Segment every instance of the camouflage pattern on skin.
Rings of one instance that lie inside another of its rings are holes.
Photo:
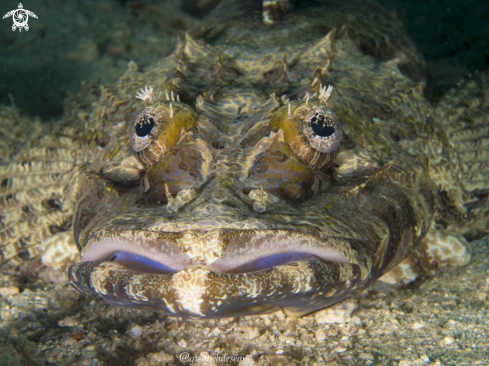
[[[13,165],[0,167],[0,178],[8,180],[1,196],[11,205],[2,234],[2,260],[18,261],[37,255],[40,243],[42,261],[60,269],[72,264],[74,242],[81,254],[78,262],[69,268],[70,283],[81,292],[100,297],[110,304],[156,309],[170,315],[194,318],[214,318],[265,313],[284,308],[289,315],[301,315],[330,305],[364,289],[380,278],[389,284],[430,272],[442,264],[465,265],[471,256],[461,233],[474,235],[488,230],[488,213],[483,207],[489,189],[482,183],[487,171],[473,172],[471,161],[487,165],[487,106],[476,90],[488,90],[487,75],[481,74],[461,86],[463,97],[452,93],[435,109],[423,96],[424,62],[396,20],[372,2],[329,2],[327,6],[297,7],[272,26],[263,24],[256,12],[262,3],[243,4],[223,1],[200,29],[180,35],[174,53],[142,73],[133,62],[115,85],[95,91],[89,88],[71,104],[58,129],[39,143],[42,148],[61,153],[69,144],[77,151],[64,166],[53,156],[38,157],[30,149],[13,158]],[[52,191],[36,192],[44,210],[27,217],[17,215],[24,207],[16,201],[24,192],[13,188],[17,178],[12,171],[31,185],[41,182]],[[454,114],[448,103],[455,98],[469,98]],[[66,125],[84,125],[65,138]],[[461,152],[473,145],[473,155]],[[65,260],[52,258],[66,251]],[[21,169],[23,160],[33,161]]]

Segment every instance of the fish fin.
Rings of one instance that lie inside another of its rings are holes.
[[[471,253],[467,240],[461,235],[445,230],[430,230],[413,252],[398,265],[378,279],[381,283],[389,285],[394,285],[402,283],[408,283],[413,281],[420,276],[434,274],[435,270],[440,267],[449,265],[458,266],[466,265],[470,259]]]
[[[66,127],[55,134],[42,137],[11,157],[9,163],[3,163],[0,168],[0,264],[8,262],[12,264],[18,264],[41,255],[41,242],[59,233],[66,232],[71,232],[78,166],[89,159],[89,155],[77,139],[75,130]]]
[[[458,165],[458,173],[454,180],[459,181],[462,188],[468,222],[455,224],[451,229],[465,233],[478,231],[489,232],[489,210],[484,200],[489,193],[489,72],[472,74],[448,93],[438,105],[436,111],[438,118],[443,121],[447,131],[449,142],[453,146],[455,153],[451,159],[455,165]],[[449,185],[454,185],[452,180]]]

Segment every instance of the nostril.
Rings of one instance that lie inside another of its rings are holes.
[[[116,252],[107,260],[116,262],[131,270],[145,273],[158,274],[170,274],[178,271],[163,264],[146,257],[131,253],[127,252]]]

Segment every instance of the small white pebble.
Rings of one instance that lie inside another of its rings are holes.
[[[359,317],[357,316],[353,316],[351,319],[351,323],[356,326],[362,326],[362,323]]]
[[[0,287],[0,295],[5,297],[8,296],[14,295],[19,293],[19,288],[17,287],[12,286],[10,287]]]
[[[280,310],[273,314],[279,319],[277,320],[282,320],[286,319],[286,316],[283,310]]]
[[[373,360],[374,358],[372,354],[368,353],[363,353],[363,352],[359,354],[358,358],[365,360]]]
[[[398,321],[396,320],[398,319],[393,318],[389,318],[390,323],[394,326],[397,327],[401,326],[400,325]]]
[[[269,318],[268,314],[264,315],[260,315],[259,318],[260,318],[264,321],[265,325],[265,326],[269,326],[271,324],[271,320]]]
[[[81,366],[88,366],[92,365],[92,360],[89,358],[83,358],[80,360],[78,360],[77,364]]]
[[[245,333],[244,331],[243,337],[244,339],[251,340],[257,338],[260,334],[259,328],[257,327],[244,327]]]
[[[455,340],[453,337],[447,336],[443,338],[441,342],[442,345],[447,346],[452,344],[456,341]]]
[[[315,337],[318,342],[324,341],[327,337],[325,333],[322,329],[318,328],[315,332]]]
[[[422,355],[420,358],[421,361],[425,363],[428,363],[430,360],[428,356],[426,355]]]
[[[337,323],[342,325],[351,321],[351,314],[358,306],[356,301],[352,300],[346,300],[340,303],[319,311],[314,314],[317,324],[328,324]]]
[[[185,340],[183,339],[182,339],[178,341],[177,344],[179,346],[182,348],[187,348],[187,344]]]
[[[415,322],[411,327],[412,330],[418,330],[424,328],[425,326],[424,324],[417,322]]]
[[[78,327],[83,328],[83,324],[77,319],[74,317],[67,317],[59,321],[58,322],[58,326],[63,327]]]
[[[133,327],[132,327],[130,331],[131,332],[133,336],[137,338],[138,337],[142,334],[143,329],[138,325],[137,325]]]

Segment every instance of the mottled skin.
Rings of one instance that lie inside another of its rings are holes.
[[[267,313],[284,307],[289,314],[299,315],[323,308],[366,288],[405,259],[420,270],[424,264],[431,269],[443,263],[465,263],[469,257],[464,245],[447,250],[461,262],[425,255],[435,240],[422,242],[424,237],[441,229],[474,233],[487,230],[487,213],[480,209],[487,191],[486,176],[461,175],[463,160],[450,137],[455,121],[447,117],[447,105],[437,109],[423,97],[423,60],[397,21],[373,3],[331,2],[318,6],[298,7],[273,26],[265,26],[256,12],[262,4],[222,4],[202,28],[180,36],[174,52],[143,73],[132,62],[126,74],[113,86],[92,94],[92,107],[75,106],[64,117],[87,122],[75,139],[80,157],[69,171],[69,188],[60,201],[70,230],[55,234],[68,241],[73,237],[81,253],[81,261],[69,268],[70,283],[81,292],[102,297],[108,303],[134,307],[152,307],[172,316],[208,318]],[[315,112],[329,117],[340,146],[328,141],[316,144],[310,121]],[[112,258],[115,252],[135,253],[154,262],[126,261]],[[479,141],[485,134],[473,135],[474,124],[465,126],[469,140]],[[482,164],[486,164],[487,152],[476,145]],[[325,99],[323,86],[333,85],[331,96]],[[480,102],[475,113],[485,116],[486,106]],[[135,98],[140,88],[151,85],[152,89]],[[172,270],[153,268],[156,261]],[[488,84],[480,77],[480,89]]]

